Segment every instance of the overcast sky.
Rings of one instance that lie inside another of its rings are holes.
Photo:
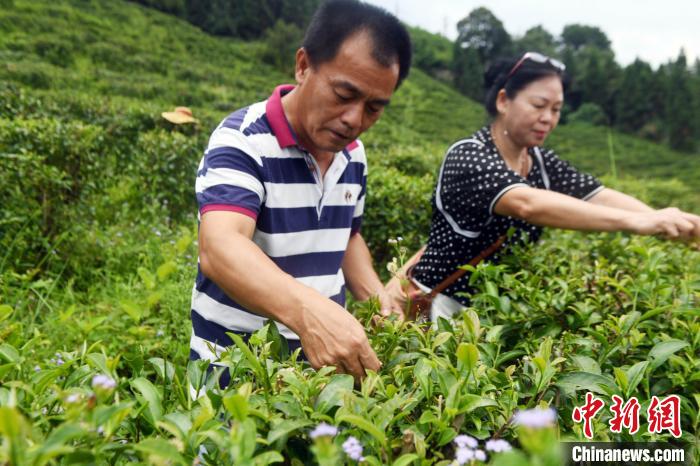
[[[611,41],[618,63],[626,66],[638,57],[650,63],[655,67],[677,57],[681,48],[685,49],[689,64],[700,54],[700,0],[586,0],[582,1],[560,0],[490,0],[486,1],[466,0],[366,0],[370,3],[382,6],[410,25],[419,26],[429,31],[442,34],[453,40],[456,36],[456,23],[476,7],[485,6],[503,23],[510,36],[520,36],[530,27],[541,25],[556,37],[560,34],[565,25],[576,23],[600,27]]]

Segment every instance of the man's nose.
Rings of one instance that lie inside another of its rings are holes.
[[[347,106],[341,117],[341,120],[350,130],[355,131],[361,127],[364,111],[364,106],[362,102],[357,102]]]

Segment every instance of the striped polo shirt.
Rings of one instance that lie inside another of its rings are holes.
[[[366,187],[366,157],[362,144],[357,140],[337,153],[322,179],[314,157],[300,146],[283,111],[281,97],[292,89],[291,85],[278,86],[267,100],[236,111],[223,120],[212,134],[197,172],[196,193],[200,215],[210,211],[229,211],[247,215],[257,221],[252,241],[282,270],[341,305],[345,306],[345,282],[341,264],[350,236],[360,230]],[[200,265],[192,293],[191,310],[192,329],[190,358],[215,360],[221,348],[233,344],[226,332],[249,333],[261,328],[267,319],[248,310],[229,296],[202,272]],[[280,333],[289,339],[298,340],[298,336],[284,325],[278,324]]]

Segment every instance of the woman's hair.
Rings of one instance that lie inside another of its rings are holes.
[[[506,94],[509,99],[515,98],[518,92],[534,81],[551,76],[560,76],[565,95],[570,83],[570,79],[568,75],[548,62],[542,63],[528,59],[524,60],[511,75],[514,66],[521,60],[522,55],[516,57],[507,59],[499,59],[490,66],[484,75],[485,97],[485,107],[491,116],[496,116],[498,112],[496,106],[497,95],[501,89],[505,89]]]

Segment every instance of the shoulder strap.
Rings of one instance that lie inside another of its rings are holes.
[[[463,269],[458,269],[429,292],[428,295],[431,300],[455,282],[467,272]],[[475,266],[494,253],[503,243],[507,237],[506,235],[502,235],[491,245],[469,261],[468,265]],[[412,279],[413,265],[406,274]]]

